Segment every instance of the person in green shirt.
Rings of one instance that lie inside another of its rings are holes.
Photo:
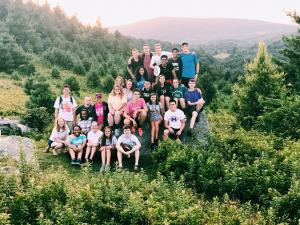
[[[185,109],[185,104],[184,93],[189,89],[182,84],[180,84],[178,79],[176,78],[174,79],[173,80],[173,84],[174,85],[170,86],[170,92],[173,100],[175,100],[177,107],[181,106],[181,109]]]

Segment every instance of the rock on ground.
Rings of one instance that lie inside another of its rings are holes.
[[[15,136],[0,136],[0,157],[2,156],[7,157],[7,156],[12,158],[17,161],[21,160],[20,159],[20,151],[22,150],[24,154],[26,161],[29,162],[34,160],[34,156],[35,146],[34,141],[30,139],[25,137]]]

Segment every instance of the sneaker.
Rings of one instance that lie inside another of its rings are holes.
[[[121,166],[117,166],[116,170],[117,172],[121,172],[123,169],[123,167]]]
[[[155,146],[155,143],[151,143],[151,150],[154,150]]]
[[[142,128],[138,128],[138,135],[141,137],[143,135],[143,131]]]
[[[93,160],[91,159],[87,159],[87,161],[89,164],[93,164]]]
[[[106,173],[107,172],[110,171],[110,165],[106,165],[105,168]]]
[[[81,166],[82,162],[81,163],[81,159],[77,159],[76,161],[76,165],[77,165]]]
[[[117,127],[117,129],[115,129],[114,133],[117,138],[120,134],[120,131]]]
[[[134,171],[138,171],[139,169],[138,165],[135,165],[134,167]]]
[[[77,163],[76,159],[72,159],[71,161],[71,165],[76,165],[76,161]]]
[[[100,173],[103,173],[105,169],[105,165],[102,165],[100,169]]]
[[[57,151],[54,147],[53,151],[53,155],[58,155]]]

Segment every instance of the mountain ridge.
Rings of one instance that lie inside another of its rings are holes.
[[[264,21],[247,19],[225,18],[197,18],[165,17],[158,17],[156,18],[144,20],[130,24],[119,26],[108,27],[107,29],[111,32],[119,31],[121,33],[126,36],[131,36],[136,38],[151,39],[155,39],[163,41],[169,41],[175,43],[186,41],[193,44],[204,44],[215,43],[227,40],[252,40],[280,39],[282,35],[296,32],[297,28],[296,26]]]

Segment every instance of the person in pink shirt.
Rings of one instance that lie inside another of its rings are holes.
[[[99,130],[102,130],[107,124],[108,113],[109,111],[108,105],[106,102],[102,101],[102,94],[100,93],[96,93],[96,102],[94,105],[94,111],[95,115],[94,116],[94,120],[97,121],[99,128]]]
[[[133,93],[133,97],[131,101],[127,103],[124,114],[125,119],[124,121],[124,125],[126,125],[130,126],[132,122],[132,131],[135,132],[135,129],[138,128],[138,132],[139,136],[142,136],[143,132],[142,127],[141,127],[147,117],[147,110],[148,112],[147,106],[144,99],[140,97],[141,95],[140,91],[136,88]]]

